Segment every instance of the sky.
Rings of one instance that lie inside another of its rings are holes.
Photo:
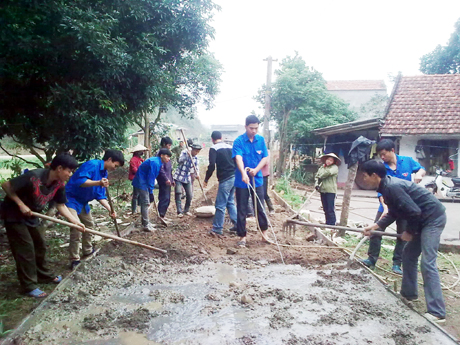
[[[460,0],[388,0],[384,1],[362,0],[288,0],[278,1],[256,0],[214,0],[222,9],[215,14],[212,24],[215,30],[215,38],[210,45],[210,50],[222,64],[224,69],[219,95],[215,99],[214,108],[208,111],[203,108],[199,109],[198,116],[205,125],[220,124],[244,124],[244,118],[254,110],[260,116],[264,110],[252,99],[267,79],[267,62],[262,61],[269,56],[279,60],[273,63],[273,71],[277,68],[282,59],[298,52],[308,65],[321,72],[326,80],[384,80],[390,94],[392,85],[390,75],[396,76],[399,71],[406,76],[419,75],[420,58],[440,44],[445,46],[454,30],[454,24],[460,17]]]

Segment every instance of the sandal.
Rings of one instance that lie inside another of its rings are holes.
[[[55,284],[59,284],[63,279],[61,275],[59,275],[55,277],[51,282]]]
[[[243,248],[246,247],[246,241],[238,241],[237,243],[237,247]]]
[[[47,293],[43,291],[38,288],[35,289],[26,293],[27,296],[37,298],[35,299],[39,299],[47,297],[48,295]]]

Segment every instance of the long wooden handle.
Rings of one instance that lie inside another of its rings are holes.
[[[86,228],[85,231],[99,236],[134,245],[166,254],[168,252],[165,250],[154,247],[141,243],[112,235]],[[74,228],[78,230],[82,230],[78,225],[65,221],[52,217],[41,214],[42,213],[31,212],[33,216],[44,219]]]
[[[365,231],[364,230],[357,228],[353,228],[342,226],[338,226],[323,224],[312,223],[294,220],[293,219],[289,219],[285,222],[292,223],[293,223],[301,225],[311,226],[315,227],[326,228],[356,232],[362,233]],[[371,234],[375,235],[384,236],[395,237],[399,238],[402,236],[399,234],[390,233],[379,231],[371,231]]]
[[[183,131],[183,129],[180,129],[181,132],[185,143],[187,152],[189,155],[191,159],[191,161],[196,173],[198,172],[195,165],[193,161],[193,158],[187,147],[187,140]],[[206,201],[207,201],[207,198],[202,185],[201,182],[200,178],[198,178],[198,181],[203,194]]]
[[[111,197],[110,196],[109,189],[107,186],[106,191],[108,200],[110,208],[111,208],[111,212],[112,214],[114,213],[114,209]],[[116,219],[113,219],[117,233],[118,237],[121,237],[117,221]]]

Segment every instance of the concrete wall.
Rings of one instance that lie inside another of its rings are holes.
[[[387,94],[385,90],[378,91],[374,90],[329,90],[330,93],[335,95],[344,100],[350,104],[350,109],[355,111],[359,110],[360,106],[369,101],[376,95],[385,95]]]

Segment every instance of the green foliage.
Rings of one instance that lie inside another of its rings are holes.
[[[303,198],[304,199],[301,195],[295,194],[290,185],[290,183],[289,179],[285,176],[283,176],[283,177],[277,180],[275,186],[275,190],[276,192],[281,194],[284,200],[286,200],[293,208],[297,208],[301,206],[304,202]]]
[[[0,58],[1,63],[0,94],[0,137],[9,135],[29,149],[43,149],[49,161],[54,153],[71,149],[80,160],[87,159],[109,147],[124,147],[124,131],[130,123],[138,122],[142,111],[152,111],[157,107],[175,106],[186,116],[192,116],[196,104],[202,101],[210,108],[220,80],[220,65],[206,49],[214,31],[209,24],[216,6],[209,0],[116,0],[112,1],[72,0],[68,1],[50,0],[35,1],[23,0],[5,0],[0,9]]]
[[[383,118],[385,114],[385,110],[388,102],[389,97],[386,94],[382,95],[376,94],[367,102],[361,105],[358,112],[358,117],[361,119],[379,118]]]
[[[299,167],[292,171],[292,172],[290,176],[291,178],[292,179],[299,183],[306,185],[313,185],[314,183],[314,178],[315,174],[314,173],[305,171],[302,167]]]
[[[304,60],[298,54],[294,56],[285,58],[280,65],[279,69],[275,71],[276,81],[272,86],[271,111],[271,116],[278,123],[280,143],[280,160],[278,166],[278,171],[282,172],[284,167],[284,157],[289,143],[293,144],[298,143],[315,142],[316,138],[310,132],[315,129],[351,121],[355,119],[355,114],[348,109],[348,105],[344,101],[328,92],[321,73],[312,68],[307,66]],[[255,98],[264,106],[264,87]]]
[[[455,24],[455,30],[451,36],[446,46],[438,45],[432,52],[422,56],[420,63],[420,72],[427,74],[455,74],[460,73],[460,18]]]
[[[4,314],[5,315],[0,315],[0,338],[4,337],[5,336],[11,332],[13,331],[11,330],[6,330],[5,332],[4,328],[3,319],[6,315]]]
[[[17,159],[11,159],[0,163],[0,166],[7,169],[11,170],[11,174],[9,178],[10,179],[18,176],[21,175],[24,165],[23,161],[20,160],[16,158]]]

